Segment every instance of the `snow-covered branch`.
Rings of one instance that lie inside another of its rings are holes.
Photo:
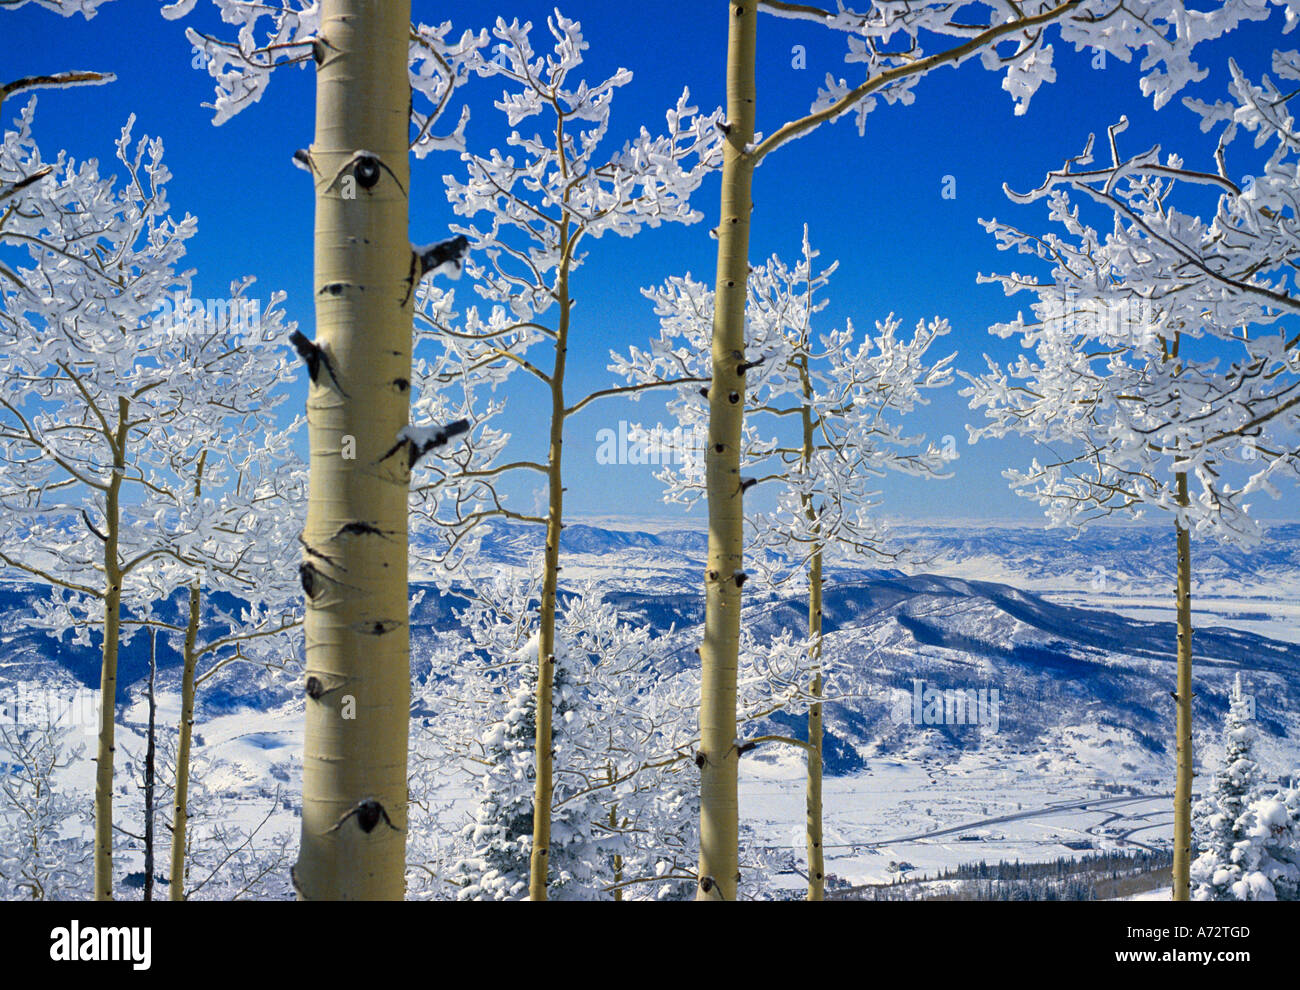
[[[1120,153],[1124,119],[1109,132],[1110,163],[1093,165],[1092,142],[1030,194],[1008,194],[1017,203],[1046,199],[1051,221],[1065,232],[1032,235],[995,220],[983,222],[1003,250],[1016,250],[1051,266],[1050,281],[1016,273],[980,278],[1035,297],[1032,322],[1023,317],[991,328],[998,336],[1019,336],[1029,355],[1004,368],[994,362],[962,392],[989,417],[986,425],[970,428],[971,440],[1014,433],[1035,437],[1052,452],[1051,459],[1006,474],[1017,490],[1040,501],[1054,524],[1079,528],[1096,518],[1155,506],[1176,513],[1181,525],[1246,543],[1259,537],[1250,515],[1250,497],[1257,492],[1275,493],[1280,480],[1300,480],[1296,426],[1300,421],[1300,357],[1294,267],[1300,259],[1300,233],[1294,180],[1300,149],[1285,97],[1269,78],[1252,85],[1232,62],[1231,104],[1185,101],[1208,129],[1224,126],[1213,169],[1195,170],[1157,146],[1134,156]],[[1232,175],[1228,152],[1241,131],[1255,132],[1255,149],[1268,148],[1262,176]],[[1180,506],[1174,479],[1181,472],[1195,477],[1200,490],[1188,506]],[[1113,222],[1105,237],[1086,222],[1073,194]],[[1206,186],[1218,191],[1212,215],[1204,216],[1187,208],[1203,201]],[[1295,76],[1292,53],[1276,52],[1273,65],[1285,79]]]

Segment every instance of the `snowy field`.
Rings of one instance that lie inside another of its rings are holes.
[[[1038,769],[1034,756],[999,763],[970,753],[953,766],[895,760],[872,762],[866,772],[824,781],[826,871],[855,885],[887,883],[901,876],[931,876],[964,863],[1020,860],[1026,862],[1078,857],[1087,851],[1163,847],[1172,837],[1171,797],[1153,788],[1145,795],[1117,795],[1103,790],[1097,781],[1077,781]],[[795,864],[804,863],[802,766],[784,762],[748,768],[741,782],[741,818],[753,825],[756,843],[775,851],[788,851]],[[779,886],[801,887],[804,879],[794,872],[781,875]]]
[[[1194,628],[1226,626],[1284,642],[1300,643],[1300,585],[1291,590],[1274,584],[1264,588],[1243,590],[1235,594],[1204,593],[1195,599],[1192,612]],[[1153,592],[1134,595],[1082,593],[1077,591],[1042,588],[1037,592],[1050,601],[1081,607],[1102,608],[1130,618],[1147,621],[1174,622],[1176,611],[1168,596]]]
[[[1090,851],[1163,847],[1172,835],[1170,795],[1153,780],[1132,779],[1122,785],[1139,793],[1114,793],[1116,779],[1063,775],[1060,762],[1035,754],[994,755],[964,752],[954,763],[893,758],[869,760],[864,771],[826,779],[824,789],[827,872],[854,885],[887,883],[900,877],[931,876],[962,863],[1005,860],[1042,861],[1080,856]],[[227,805],[223,821],[252,829],[273,813],[262,834],[297,830],[296,793],[300,778],[301,723],[298,711],[291,708],[263,712],[246,710],[214,717],[199,726],[200,754],[219,766],[205,782],[208,788],[238,797]],[[785,865],[773,878],[773,888],[799,889],[805,883],[797,871],[805,860],[803,760],[787,753],[776,758],[752,759],[743,764],[740,793],[742,819],[750,828],[745,853],[761,851],[767,861]],[[122,727],[119,737],[119,798],[137,808],[139,792],[131,780],[145,746],[139,733]],[[444,831],[459,828],[468,818],[472,794],[469,784],[446,789],[442,820]],[[93,790],[93,762],[82,759],[67,779],[77,789]],[[159,698],[159,724],[173,725],[179,709],[179,697],[167,691]],[[146,716],[142,705],[127,711],[125,723],[138,727]],[[124,856],[125,870],[139,869],[138,856]],[[130,826],[130,809],[122,819]]]
[[[826,779],[824,789],[827,872],[854,885],[887,883],[900,877],[931,876],[966,862],[1042,861],[1081,856],[1089,851],[1164,847],[1172,836],[1171,796],[1154,781],[1136,779],[1123,784],[1138,793],[1114,794],[1115,779],[1062,775],[1060,762],[1035,754],[996,757],[967,752],[951,765],[935,760],[871,759],[863,772]],[[287,797],[295,804],[300,771],[301,726],[296,710],[258,712],[249,710],[216,717],[200,726],[201,754],[219,762],[219,768],[206,782],[209,788],[240,796],[228,805],[225,822],[252,828],[274,811],[262,834],[297,830],[296,813],[285,806]],[[798,889],[805,883],[797,871],[805,861],[803,759],[792,756],[746,761],[739,788],[742,819],[750,828],[746,850],[785,867],[772,878],[774,888]],[[143,738],[127,729],[121,735],[120,797],[137,802],[136,788],[127,782],[143,750]],[[457,829],[467,821],[473,795],[468,784],[446,789],[442,820],[445,831]],[[178,711],[178,697],[166,693],[160,698],[159,721],[170,725]],[[93,763],[83,759],[71,781],[88,792],[93,789]],[[127,712],[127,722],[138,726],[145,714],[142,708]]]

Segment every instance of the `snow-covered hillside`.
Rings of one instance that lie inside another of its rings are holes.
[[[824,612],[828,702],[826,720],[828,870],[853,882],[880,882],[894,875],[890,862],[933,871],[975,858],[1050,858],[1086,848],[1159,846],[1169,832],[1174,631],[1172,624],[1105,608],[1106,596],[1074,595],[1092,607],[1068,603],[1067,580],[1089,575],[1088,562],[1115,559],[1146,589],[1168,581],[1162,533],[1136,528],[1079,545],[1039,531],[927,532],[916,537],[944,572],[965,554],[1054,591],[1039,594],[1005,583],[939,573],[909,574],[837,567],[828,574]],[[301,710],[296,658],[287,656],[281,672],[233,664],[199,692],[197,756],[212,762],[207,785],[252,825],[277,806],[272,828],[291,834],[300,776]],[[610,600],[667,640],[680,671],[694,666],[703,606],[695,589],[704,538],[685,531],[648,534],[576,525],[565,532],[567,584],[598,578]],[[1222,721],[1233,676],[1239,672],[1256,701],[1260,761],[1277,774],[1300,767],[1300,645],[1252,633],[1249,622],[1226,617],[1196,630],[1196,733],[1202,781],[1216,765]],[[96,646],[59,641],[25,625],[41,594],[33,588],[0,584],[0,681],[6,698],[41,690],[64,696],[99,684]],[[797,861],[802,841],[802,759],[796,751],[767,747],[744,759],[742,796],[751,852]],[[1272,545],[1254,557],[1203,554],[1207,579],[1227,582],[1235,572],[1251,588],[1272,584],[1278,596],[1300,570],[1300,527],[1282,527]],[[434,640],[454,628],[465,599],[423,585],[412,612],[413,676],[425,677]],[[142,750],[143,705],[139,701],[148,644],[137,636],[124,649],[121,666],[125,765]],[[762,640],[806,623],[806,604],[795,587],[785,594],[751,594],[744,622]],[[982,691],[987,706],[965,721],[924,718],[933,695]],[[483,557],[495,568],[526,563],[533,548],[524,532],[494,538]],[[177,709],[178,656],[160,644],[161,720],[171,726]],[[450,821],[463,821],[467,791],[447,794]],[[801,718],[776,716],[770,726],[790,735],[802,731]],[[1274,602],[1261,598],[1258,610],[1271,616]],[[89,787],[89,759],[76,778]]]

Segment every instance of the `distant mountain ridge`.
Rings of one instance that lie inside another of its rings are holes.
[[[930,573],[919,574],[840,567],[829,571],[824,604],[825,652],[831,701],[826,710],[828,766],[833,773],[853,770],[865,759],[893,754],[945,761],[973,748],[1038,753],[1064,771],[1080,760],[1098,774],[1162,775],[1169,762],[1175,635],[1173,625],[1055,601],[1005,582]],[[640,533],[577,524],[565,530],[565,593],[590,580],[634,620],[668,639],[679,672],[694,669],[704,607],[697,587],[705,537],[688,531]],[[1257,701],[1257,722],[1275,764],[1300,765],[1300,645],[1206,622],[1198,627],[1194,638],[1198,743],[1215,751],[1232,678],[1240,670]],[[914,538],[944,555],[996,555],[1008,566],[1035,566],[1069,575],[1092,560],[1123,559],[1132,571],[1156,566],[1170,544],[1161,530],[1125,528],[1069,544],[1044,531],[920,532]],[[32,587],[0,582],[0,686],[18,681],[98,687],[98,645],[61,644],[21,623],[43,591]],[[939,690],[998,689],[1002,707],[997,732],[970,725],[917,725],[898,720],[897,712],[918,681]],[[205,711],[229,711],[245,706],[269,708],[299,700],[295,676],[232,664],[204,688],[199,701]],[[1211,572],[1261,581],[1296,579],[1300,526],[1281,526],[1256,556],[1228,550],[1201,554]],[[412,589],[426,592],[412,609],[413,674],[426,673],[434,639],[455,628],[465,599],[414,581]],[[773,594],[749,585],[743,621],[761,639],[806,625],[806,601],[797,589]],[[516,527],[491,537],[482,559],[494,569],[528,562],[532,538]],[[147,641],[140,635],[124,646],[119,667],[123,697],[139,686],[146,669]],[[161,686],[175,689],[180,656],[160,639]],[[803,732],[800,718],[777,719],[790,733]],[[159,608],[163,614],[180,609],[180,597]]]
[[[977,526],[897,526],[891,533],[898,546],[915,552],[926,562],[918,571],[979,579],[993,562],[1003,567],[1005,584],[1016,574],[1032,581],[1065,578],[1095,580],[1101,567],[1112,581],[1132,581],[1144,586],[1173,575],[1174,531],[1160,520],[1128,525],[1096,525],[1073,540],[1067,531],[1015,525]],[[592,570],[604,556],[625,555],[606,576],[618,580],[622,563],[652,561],[654,569],[676,575],[688,572],[694,585],[707,552],[706,531],[663,524],[650,529],[618,528],[579,521],[565,525],[561,538],[561,551],[578,570]],[[1194,579],[1199,583],[1223,582],[1262,583],[1280,575],[1300,584],[1300,522],[1270,525],[1261,546],[1245,549],[1208,540],[1193,540]],[[543,528],[510,521],[492,521],[483,540],[479,562],[491,568],[499,565],[526,566],[543,547]],[[836,560],[836,568],[857,572],[873,571],[879,564],[869,557]],[[0,573],[1,589],[15,572]]]
[[[1173,624],[1132,619],[1107,612],[1057,604],[1007,585],[937,576],[879,572],[869,577],[829,583],[823,605],[828,693],[849,699],[826,704],[825,723],[837,756],[827,759],[833,773],[853,770],[863,757],[910,753],[942,755],[980,747],[1052,754],[1058,759],[1066,737],[1118,757],[1116,767],[1160,771],[1170,760],[1176,634]],[[1195,720],[1201,745],[1216,748],[1232,682],[1239,671],[1257,700],[1256,719],[1267,748],[1286,766],[1300,766],[1300,646],[1228,628],[1207,627],[1195,632]],[[920,726],[896,721],[898,706],[920,680],[940,690],[998,689],[1002,708],[996,735],[971,725]],[[679,663],[693,664],[701,608],[677,595],[645,596],[621,592],[609,596],[663,633],[678,623]],[[806,602],[799,596],[784,596],[746,606],[743,622],[761,638],[806,627]],[[804,730],[800,719],[777,719],[798,735]]]
[[[1098,566],[1116,575],[1145,579],[1173,574],[1174,532],[1172,525],[1150,522],[1139,525],[1096,525],[1072,540],[1068,531],[1028,527],[899,527],[892,531],[897,544],[947,568],[971,560],[1000,560],[1040,577],[1075,574],[1092,575]],[[1300,575],[1300,524],[1275,524],[1269,528],[1260,546],[1244,549],[1210,540],[1193,540],[1193,561],[1197,580],[1227,579],[1240,580],[1281,572]],[[561,537],[561,553],[583,555],[615,553],[667,553],[682,558],[673,562],[681,566],[701,565],[707,550],[707,533],[685,528],[654,531],[614,529],[578,522],[566,525]],[[496,523],[483,543],[483,555],[493,563],[528,564],[529,555],[540,551],[543,540],[542,528],[515,523]],[[865,560],[851,569],[871,569],[872,563]]]

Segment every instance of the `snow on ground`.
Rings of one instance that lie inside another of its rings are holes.
[[[826,779],[824,787],[826,871],[854,884],[885,883],[897,878],[900,865],[909,864],[908,876],[934,875],[962,863],[1006,860],[1037,861],[1078,857],[1097,850],[1159,848],[1172,840],[1172,798],[1158,788],[1135,781],[1122,787],[1094,776],[1066,777],[1031,754],[996,756],[968,753],[952,766],[898,759],[871,760],[863,773]],[[784,759],[763,764],[745,764],[740,785],[741,817],[753,827],[753,842],[774,854],[788,853],[793,866],[804,864],[804,774],[802,762]],[[781,876],[779,886],[797,888],[805,882],[797,872]]]
[[[1128,901],[1172,901],[1172,887],[1164,887],[1133,895],[1129,897],[1116,898],[1115,900]]]
[[[1300,643],[1300,584],[1293,586],[1270,585],[1267,590],[1242,588],[1235,594],[1216,593],[1197,595],[1193,598],[1193,628],[1223,626],[1285,642]],[[1171,596],[1158,594],[1114,595],[1055,590],[1046,587],[1038,593],[1051,602],[1087,608],[1100,608],[1132,619],[1160,622],[1176,622],[1176,610]]]
[[[957,751],[923,731],[887,752],[864,744],[865,770],[824,781],[827,871],[853,884],[888,882],[900,876],[933,875],[961,863],[1002,860],[1040,861],[1110,849],[1166,847],[1171,839],[1171,768],[1119,729],[1093,721],[1065,722],[1052,735],[1013,747],[999,736],[986,746]],[[243,709],[216,714],[201,712],[196,734],[195,756],[215,762],[205,785],[233,801],[222,808],[231,822],[252,828],[272,810],[272,829],[295,831],[301,772],[302,716],[300,701],[270,710]],[[1039,594],[1054,603],[1110,611],[1141,620],[1172,621],[1171,595],[1156,570],[1105,573],[1103,582],[1072,559],[1052,568],[1050,554],[1026,555],[1009,542],[1003,552],[963,555],[950,572],[966,581],[995,580]],[[794,890],[804,885],[804,763],[799,751],[745,758],[740,786],[741,812],[751,856],[756,848],[788,868],[775,881]],[[1300,643],[1300,577],[1281,569],[1240,582],[1211,578],[1196,587],[1194,622],[1200,627],[1215,625]],[[612,587],[654,587],[658,592],[692,588],[699,577],[686,536],[667,526],[658,531],[663,545],[609,549],[597,537],[566,555],[566,575],[605,581]],[[882,617],[869,627],[849,626],[839,632],[841,653],[890,673],[893,666],[923,659],[936,649],[919,643],[894,617]],[[972,610],[970,600],[938,601],[933,618],[955,634],[977,635],[1014,647],[1033,647],[1053,638],[1001,610]],[[138,776],[146,714],[142,703],[134,703],[119,726],[117,790],[125,828],[139,806]],[[83,794],[93,793],[94,727],[70,739],[86,748],[65,782]],[[437,831],[446,834],[466,821],[471,795],[469,782],[438,795],[447,801]],[[1211,779],[1219,757],[1218,726],[1207,724],[1197,738],[1205,759],[1198,782]],[[180,701],[173,691],[160,692],[158,721],[173,733]],[[1288,753],[1264,753],[1273,769],[1285,769]],[[987,658],[970,676],[991,676]],[[1015,717],[1014,702],[1008,690],[1004,717]],[[1167,899],[1168,889],[1133,898]],[[931,572],[949,573],[940,561]]]
[[[829,873],[853,884],[886,883],[899,877],[933,876],[962,863],[1006,860],[1041,861],[1085,855],[1088,851],[1167,847],[1172,835],[1171,798],[1162,779],[1144,777],[1152,767],[1125,771],[1102,733],[1080,731],[1069,736],[1081,759],[1071,764],[1059,753],[982,750],[947,754],[943,760],[891,756],[870,759],[862,772],[827,778],[824,784],[826,865]],[[204,780],[207,787],[235,800],[222,806],[226,823],[252,829],[274,808],[268,832],[296,831],[302,731],[300,703],[269,711],[242,710],[208,718],[197,725],[196,756],[219,762]],[[767,860],[785,865],[773,881],[775,887],[794,890],[804,887],[804,762],[793,749],[744,762],[740,784],[741,817],[749,830],[742,858],[761,850]],[[144,750],[144,705],[131,705],[119,727],[118,797],[127,826],[139,801],[136,777]],[[473,788],[467,783],[446,792],[437,830],[445,835],[468,820]],[[93,791],[93,735],[85,735],[86,751],[67,782],[88,794]],[[160,725],[173,725],[179,710],[178,695],[162,691],[157,715]],[[138,868],[135,854],[123,853],[127,870]],[[1139,899],[1161,899],[1156,892]]]

